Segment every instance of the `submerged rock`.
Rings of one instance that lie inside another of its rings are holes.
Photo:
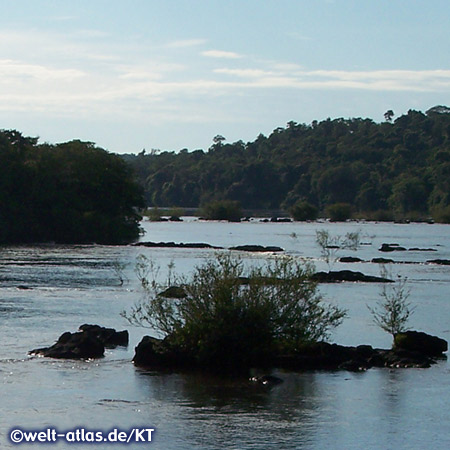
[[[318,272],[312,275],[311,279],[320,283],[329,283],[349,281],[350,282],[370,282],[383,283],[394,282],[391,280],[386,278],[374,276],[366,275],[360,272],[356,272],[347,270],[340,271]]]
[[[255,376],[251,378],[250,377],[250,381],[256,383],[261,384],[265,386],[272,386],[283,383],[283,381],[281,378],[271,375],[263,375],[261,376]]]
[[[142,246],[152,248],[172,248],[205,249],[221,249],[224,247],[213,246],[209,244],[205,243],[186,243],[164,242],[154,242],[148,241],[150,242],[139,242],[132,245],[137,246]]]

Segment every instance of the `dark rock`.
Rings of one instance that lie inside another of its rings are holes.
[[[222,249],[222,247],[213,246],[209,244],[205,243],[186,243],[164,242],[140,242],[132,245],[136,246],[142,246],[152,248],[184,248],[207,249]]]
[[[319,272],[312,275],[311,279],[320,283],[328,283],[349,281],[350,282],[372,282],[383,283],[392,282],[392,280],[385,278],[374,276],[364,275],[363,273],[346,270],[341,271]]]
[[[231,247],[230,250],[240,251],[253,252],[281,252],[285,250],[282,247],[272,246],[250,245],[243,245],[239,246]]]
[[[433,260],[428,260],[427,263],[442,265],[450,265],[450,260],[444,259],[435,259]]]
[[[414,352],[398,349],[393,349],[391,350],[379,350],[380,361],[381,361],[380,367],[399,368],[427,368],[436,362],[426,355],[418,352]]]
[[[415,352],[432,357],[440,356],[449,349],[447,341],[438,337],[429,335],[423,332],[411,331],[407,331],[405,332],[399,333],[394,336],[394,348],[397,350],[404,350],[412,352]]]
[[[381,264],[385,264],[394,263],[394,260],[387,258],[374,258],[370,261],[373,263]]]
[[[349,256],[347,257],[343,257],[339,258],[339,262],[344,263],[350,263],[363,262],[363,260],[357,257],[353,257]]]
[[[157,295],[167,298],[173,298],[178,299],[187,297],[187,295],[183,287],[179,286],[170,286],[162,292]]]
[[[282,355],[276,358],[275,365],[280,368],[295,370],[338,370],[342,365],[351,361],[358,361],[358,365],[362,367],[367,366],[364,351],[371,347],[367,346],[367,349],[361,352],[356,347],[348,347],[335,344],[331,344],[324,342],[319,342],[306,345],[296,353],[288,355]]]
[[[110,348],[114,348],[117,346],[128,346],[129,338],[128,330],[118,331],[112,328],[107,328],[96,325],[83,324],[78,329],[98,339],[102,342],[105,347]]]
[[[401,251],[405,251],[408,250],[404,247],[402,247],[397,244],[391,244],[383,243],[381,247],[380,246],[379,251],[386,252]]]
[[[62,334],[56,343],[50,347],[35,349],[28,353],[32,355],[41,355],[47,357],[62,359],[80,359],[99,358],[104,356],[104,344],[99,339],[94,336],[84,332],[79,332],[73,333],[67,332]]]
[[[437,250],[433,248],[419,248],[415,247],[413,248],[409,248],[408,251],[413,251],[430,252],[436,252]]]
[[[281,378],[271,375],[265,375],[261,376],[257,376],[250,378],[250,381],[267,386],[272,386],[283,383],[283,381]]]
[[[135,348],[135,354],[133,361],[136,366],[156,370],[176,370],[189,368],[193,368],[194,364],[193,360],[180,349],[175,346],[171,343],[169,338],[159,339],[148,336],[144,336],[140,343]]]
[[[183,220],[178,216],[171,216],[169,219],[169,221],[174,222],[182,222]]]

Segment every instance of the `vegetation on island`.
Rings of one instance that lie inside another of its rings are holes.
[[[209,202],[220,200],[239,201],[244,209],[278,209],[291,210],[293,216],[303,220],[316,217],[316,211],[335,220],[342,220],[351,216],[380,220],[431,218],[437,221],[450,222],[450,107],[436,106],[425,112],[411,110],[394,120],[395,114],[390,110],[385,114],[386,122],[376,123],[370,119],[355,118],[314,121],[309,125],[289,122],[285,128],[277,128],[267,137],[261,134],[252,142],[245,143],[241,141],[229,143],[219,135],[208,150],[169,152],[152,151],[148,155],[144,151],[137,155],[123,155],[124,160],[132,167],[145,192],[146,203],[150,206],[167,206],[200,207]],[[305,211],[306,203],[314,208]]]
[[[300,350],[304,345],[324,340],[332,329],[340,324],[346,313],[343,309],[325,303],[316,288],[316,283],[311,280],[312,266],[289,257],[277,258],[267,261],[264,265],[245,268],[241,260],[226,253],[206,261],[201,265],[197,266],[190,277],[175,277],[170,269],[166,285],[162,286],[154,275],[159,269],[151,260],[141,256],[136,267],[136,272],[144,289],[145,296],[131,311],[122,313],[131,323],[146,326],[159,331],[177,352],[182,352],[194,367],[230,372],[246,370],[251,367],[269,364],[275,356],[286,353],[292,354]],[[163,289],[174,285],[183,287],[183,295],[167,298]]]
[[[415,309],[408,300],[410,292],[407,286],[407,278],[398,275],[396,282],[392,285],[383,284],[380,293],[380,299],[374,307],[368,305],[368,308],[372,315],[373,321],[377,325],[383,330],[390,334],[394,337],[398,334],[407,331],[407,324]],[[390,272],[385,266],[381,265],[381,276],[392,278]]]
[[[1,130],[0,138],[0,243],[43,243],[47,242],[116,244],[130,242],[138,238],[140,217],[137,209],[144,206],[141,188],[135,181],[129,168],[121,158],[95,146],[89,142],[73,141],[56,145],[38,144],[38,138],[24,137],[20,132]]]

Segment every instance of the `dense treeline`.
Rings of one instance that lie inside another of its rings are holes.
[[[222,136],[217,136],[208,151],[154,152],[150,154],[124,155],[124,159],[130,164],[145,190],[146,201],[149,206],[172,206],[197,207],[214,200],[239,200],[245,209],[288,209],[298,202],[306,202],[322,212],[331,205],[339,203],[351,204],[354,214],[371,218],[425,217],[431,215],[438,219],[449,214],[450,196],[450,108],[438,105],[424,113],[412,110],[392,122],[393,111],[386,112],[384,124],[368,119],[330,119],[308,125],[289,122],[286,128],[277,128],[267,137],[261,135],[254,141],[246,144],[241,141],[227,144]]]
[[[47,242],[70,243],[87,243],[92,242],[113,244],[132,241],[139,236],[139,217],[134,207],[143,207],[142,190],[135,181],[130,170],[121,158],[96,147],[91,143],[76,141],[55,145],[44,144],[38,145],[36,138],[24,137],[20,132],[1,130],[0,135],[0,243],[26,243]]]

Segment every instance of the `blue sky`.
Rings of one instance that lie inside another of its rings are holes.
[[[423,111],[438,104],[450,105],[450,0],[127,0],[0,0],[0,129],[13,128],[51,143],[77,139],[91,141],[110,151],[138,153],[143,149],[171,150],[209,148],[214,136],[221,133],[228,141],[253,141],[260,133],[267,134],[290,121],[304,123],[329,118],[368,117],[380,122],[386,110],[392,109],[398,117],[412,108]]]

